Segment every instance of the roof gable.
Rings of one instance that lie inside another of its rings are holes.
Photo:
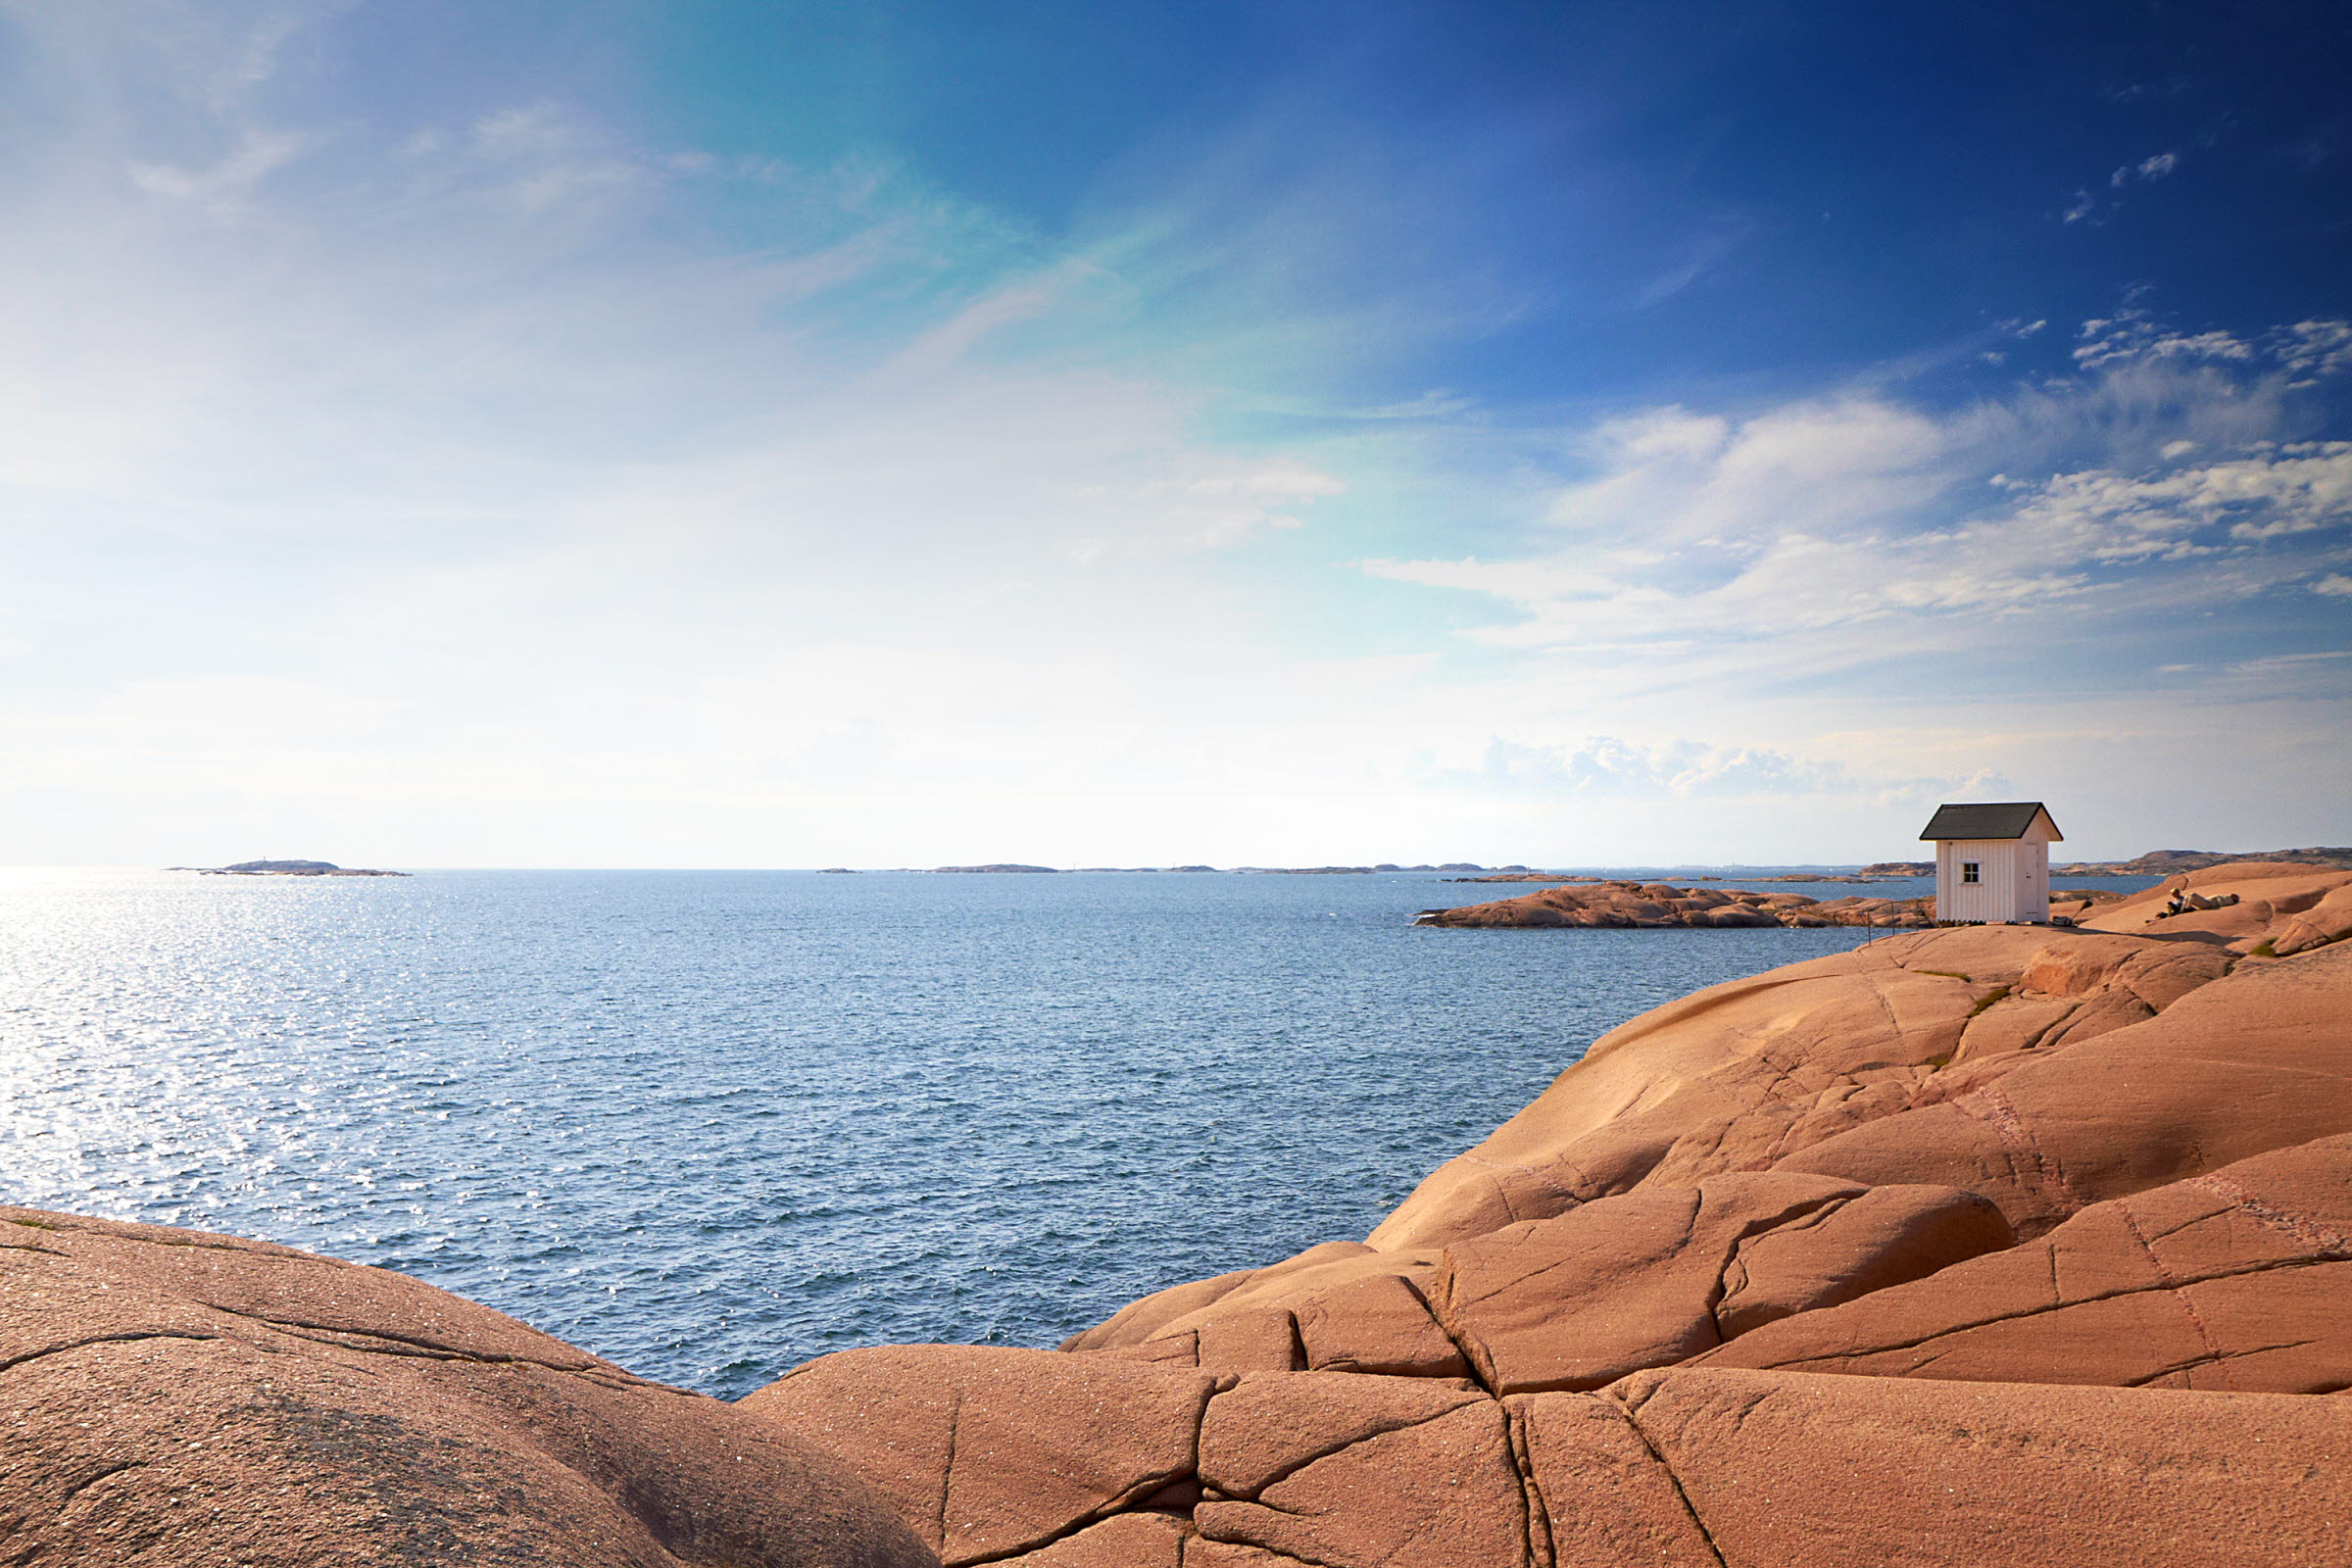
[[[1919,838],[1924,841],[2018,839],[2028,835],[2037,816],[2047,823],[2052,840],[2064,839],[2042,803],[2035,802],[1941,804]]]

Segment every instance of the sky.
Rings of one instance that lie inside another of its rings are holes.
[[[1905,858],[1940,800],[2044,799],[2079,856],[2352,843],[2352,107],[2340,89],[2352,13],[2332,3],[1898,6],[1761,0],[1577,4],[870,0],[0,0],[0,864],[208,864],[270,854],[396,866],[677,866],[1855,862]]]

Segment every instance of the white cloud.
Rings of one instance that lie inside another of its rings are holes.
[[[2225,331],[2212,330],[2196,333],[2172,332],[2142,314],[2128,312],[2114,318],[2095,318],[2082,323],[2072,357],[2082,368],[2097,369],[2123,363],[2172,359],[2247,362],[2256,358],[2256,347]]]
[[[1597,664],[1654,694],[1715,682],[1719,695],[1804,683],[1918,661],[2052,659],[2063,645],[2094,636],[2134,636],[2182,615],[2222,613],[2310,578],[2314,549],[2339,547],[2352,522],[2352,442],[2246,441],[2248,429],[2278,428],[2289,382],[2280,355],[2223,332],[2183,336],[2134,314],[2089,324],[2084,378],[2022,387],[2010,400],[1937,413],[1860,393],[1728,416],[1677,406],[1603,419],[1577,448],[1590,471],[1559,489],[1546,514],[1562,531],[1556,547],[1517,557],[1365,561],[1376,577],[1492,596],[1515,615],[1467,629],[1478,643]]]
[[[2163,152],[2136,163],[2124,166],[2114,171],[2109,182],[2112,188],[2121,188],[2135,181],[2148,182],[2164,178],[2176,171],[2180,163],[2180,155],[2175,152]]]
[[[1857,783],[1840,764],[1801,759],[1768,748],[1722,747],[1683,738],[1643,746],[1608,737],[1593,738],[1572,747],[1544,747],[1514,744],[1491,737],[1475,768],[1435,770],[1432,781],[1449,787],[1603,800],[1753,798],[1850,792]]]
[[[2323,596],[2337,597],[2352,597],[2352,577],[2339,572],[2331,572],[2320,578],[2311,584],[2312,591]]]
[[[2271,349],[2301,386],[2314,383],[2323,378],[2352,370],[2352,321],[2341,319],[2312,319],[2294,323],[2273,335]]]

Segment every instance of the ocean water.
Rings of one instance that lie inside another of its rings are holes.
[[[1412,928],[1413,911],[1524,890],[1448,886],[1436,876],[968,875],[675,872],[439,872],[403,879],[299,879],[28,870],[0,873],[0,1201],[255,1236],[408,1272],[488,1303],[646,1375],[734,1397],[821,1351],[901,1340],[1048,1346],[1151,1290],[1364,1233],[1425,1174],[1522,1106],[1610,1026],[1694,988],[1869,941],[1869,931],[1471,932]]]

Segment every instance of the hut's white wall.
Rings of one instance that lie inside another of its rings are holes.
[[[1998,922],[2046,920],[2048,916],[2048,840],[2041,836],[2038,819],[2027,837],[2011,840],[1954,840],[1937,842],[1937,920]],[[1963,865],[1968,862],[1978,864],[1978,882],[1963,882]]]

